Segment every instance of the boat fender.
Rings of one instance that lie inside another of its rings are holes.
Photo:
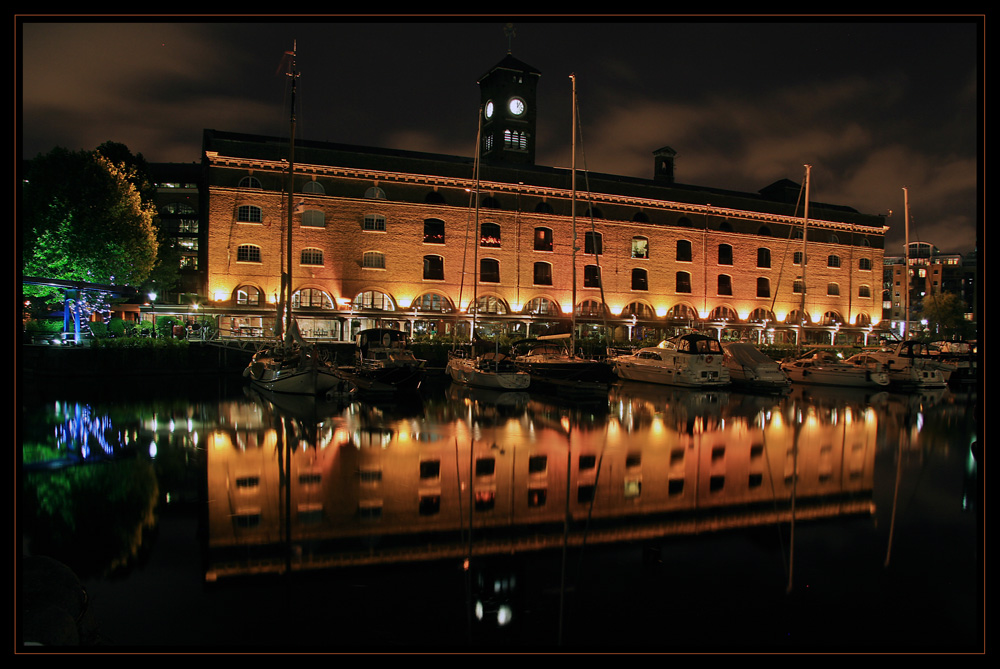
[[[391,335],[388,333],[384,333],[383,337],[382,338],[382,345],[387,348],[390,347],[391,343]]]
[[[258,380],[262,377],[264,370],[264,365],[259,362],[254,362],[250,367],[250,374],[254,380]]]

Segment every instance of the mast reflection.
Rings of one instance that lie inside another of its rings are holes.
[[[814,390],[782,397],[735,396],[623,384],[613,388],[606,408],[560,406],[522,393],[492,395],[460,390],[413,410],[359,403],[291,405],[279,397],[256,395],[254,409],[234,403],[235,416],[210,435],[207,446],[209,581],[227,575],[497,554],[689,534],[784,522],[873,513],[873,475],[878,425],[871,395],[818,397]]]

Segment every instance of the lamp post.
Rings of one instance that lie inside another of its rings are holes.
[[[155,301],[157,294],[152,291],[148,293],[148,297],[150,301],[151,314],[152,328],[152,338],[156,339],[156,326],[155,305]]]

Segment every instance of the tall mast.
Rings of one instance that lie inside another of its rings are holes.
[[[910,249],[909,242],[909,217],[908,194],[907,188],[903,187],[904,199],[904,226],[905,230],[904,273],[904,321],[902,329],[902,338],[905,342],[909,335],[910,313],[910,286],[911,282],[910,273],[910,260],[909,253]]]
[[[295,99],[297,76],[295,59],[296,51],[296,44],[293,40],[293,50],[285,53],[291,57],[289,75],[291,79],[290,128],[288,168],[287,199],[286,250],[286,264],[282,279],[282,293],[284,301],[285,312],[282,316],[285,322],[284,330],[285,342],[291,341],[292,308],[291,303],[292,291],[291,287],[292,257],[292,231],[294,208],[294,152],[296,119],[295,112]]]
[[[478,309],[478,249],[482,239],[481,235],[479,218],[480,198],[480,159],[478,148],[474,160],[475,182],[475,191],[474,195],[475,207],[475,213],[474,217],[475,229],[473,237],[474,249],[473,292],[473,298],[471,304],[471,308],[473,315],[472,325],[470,335],[470,342],[475,343],[475,331]],[[483,112],[481,108],[478,117],[476,146],[479,147],[481,141],[481,135]],[[475,356],[475,346],[471,354]]]
[[[798,339],[800,349],[803,342],[804,330],[806,287],[806,266],[807,260],[806,249],[808,221],[809,192],[810,184],[810,175],[811,165],[805,165],[804,190],[804,211],[803,224],[801,274],[802,280],[802,295],[800,303],[799,328],[799,335]]]
[[[572,118],[571,179],[572,197],[571,201],[572,219],[572,285],[571,318],[570,354],[575,356],[575,336],[576,322],[575,315],[576,293],[576,260],[577,244],[576,221],[576,140],[577,136],[576,125],[576,83],[575,74],[570,74],[570,78],[572,82]]]

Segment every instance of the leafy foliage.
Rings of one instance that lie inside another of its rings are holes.
[[[23,189],[23,269],[24,275],[126,285],[138,285],[151,273],[155,262],[157,247],[154,209],[151,202],[144,202],[130,177],[132,173],[125,164],[113,162],[99,152],[73,152],[57,147],[51,153],[32,160]]]

